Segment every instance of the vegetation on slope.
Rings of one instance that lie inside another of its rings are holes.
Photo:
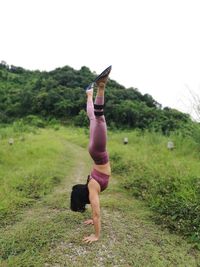
[[[74,120],[78,126],[86,126],[85,101],[85,94],[84,89],[97,75],[91,72],[88,68],[84,66],[79,70],[75,70],[68,66],[62,67],[49,72],[32,71],[11,65],[9,67],[4,61],[0,65],[0,122],[7,122],[30,115],[38,115],[44,118],[57,118],[63,121]],[[151,95],[147,94],[142,95],[136,88],[127,88],[110,79],[107,85],[106,104],[105,110],[107,115],[107,121],[110,126],[120,128],[127,128],[152,129],[162,132],[166,134],[172,131],[183,127],[191,121],[189,115],[180,112],[176,110],[167,107],[163,108]]]

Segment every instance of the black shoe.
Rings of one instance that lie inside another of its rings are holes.
[[[101,81],[101,79],[103,79],[109,76],[110,73],[112,68],[112,65],[107,68],[98,76],[97,77],[94,81],[94,83],[97,83]]]
[[[94,85],[99,83],[100,81],[105,79],[106,77],[107,79],[111,71],[112,67],[112,65],[110,66],[104,70],[101,74],[96,77],[94,81],[85,88],[85,91],[87,91],[91,89],[93,89]]]
[[[94,87],[94,82],[90,84],[85,88],[85,91],[92,90]]]

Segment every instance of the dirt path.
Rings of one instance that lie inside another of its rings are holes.
[[[113,176],[109,189],[101,194],[102,228],[102,235],[99,241],[91,245],[83,244],[82,241],[83,236],[93,232],[93,226],[84,226],[82,222],[90,216],[90,208],[85,214],[74,213],[69,210],[69,195],[72,184],[85,182],[88,173],[90,169],[90,160],[86,150],[78,146],[67,142],[63,140],[63,145],[70,150],[74,159],[74,163],[70,172],[62,183],[48,196],[39,202],[33,207],[24,211],[21,220],[14,225],[7,227],[4,231],[0,233],[7,241],[4,249],[4,258],[1,262],[1,266],[44,266],[48,267],[73,266],[87,267],[98,266],[150,266],[154,267],[161,266],[200,266],[200,257],[199,252],[195,251],[190,244],[186,243],[183,238],[170,234],[167,230],[162,230],[149,219],[150,211],[140,202],[120,192],[116,180]]]

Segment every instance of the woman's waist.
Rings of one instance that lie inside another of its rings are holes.
[[[109,177],[111,176],[98,170],[94,168],[93,169],[90,175],[89,179],[93,179],[92,178],[98,182],[100,186],[101,190],[102,191],[103,191],[107,188],[109,181]]]
[[[95,169],[100,172],[102,173],[110,176],[111,174],[111,169],[110,162],[106,162],[108,163],[100,165],[94,164],[94,169]]]

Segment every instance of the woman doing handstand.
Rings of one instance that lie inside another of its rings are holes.
[[[96,78],[94,82],[88,86],[86,90],[87,98],[87,114],[89,118],[90,122],[90,133],[89,152],[94,162],[92,171],[89,176],[86,184],[80,184],[73,186],[71,196],[71,209],[74,211],[85,212],[85,204],[91,204],[92,212],[92,219],[85,221],[85,224],[93,224],[94,226],[95,233],[83,239],[84,242],[89,243],[93,242],[98,240],[100,236],[101,225],[100,214],[100,208],[99,193],[104,190],[108,187],[109,177],[111,174],[111,170],[108,153],[106,150],[107,128],[103,110],[104,106],[104,92],[106,83],[108,79],[109,74],[111,70],[111,66],[106,69]],[[97,85],[97,93],[94,105],[93,103],[93,87],[94,83]]]

